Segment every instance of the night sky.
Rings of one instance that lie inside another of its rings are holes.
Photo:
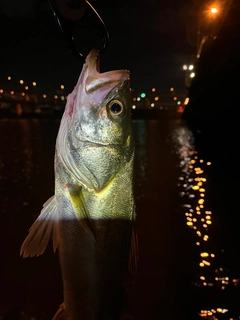
[[[196,9],[198,1],[190,0],[167,0],[163,1],[155,0],[124,0],[120,1],[98,0],[92,0],[91,3],[101,16],[106,25],[110,35],[109,47],[101,54],[101,72],[116,69],[129,69],[131,73],[131,85],[136,90],[147,90],[154,86],[161,92],[167,92],[171,86],[184,93],[184,74],[182,70],[182,64],[194,62],[196,34]],[[47,0],[0,0],[0,26],[1,42],[0,59],[1,63],[0,78],[0,84],[4,83],[7,76],[11,75],[13,80],[36,81],[40,89],[54,91],[60,84],[64,84],[68,94],[73,89],[82,67],[82,63],[73,56],[68,48],[55,20]]]

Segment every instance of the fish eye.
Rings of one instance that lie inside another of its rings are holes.
[[[123,105],[120,101],[116,100],[114,100],[110,102],[109,106],[109,110],[111,114],[115,116],[117,115],[117,116],[123,113],[124,109]]]

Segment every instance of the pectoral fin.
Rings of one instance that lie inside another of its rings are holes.
[[[72,186],[68,186],[71,202],[76,214],[79,222],[82,226],[85,231],[88,232],[92,233],[96,241],[96,234],[92,221],[85,203],[85,200],[82,191],[82,187],[78,186]]]
[[[45,250],[49,241],[53,238],[53,248],[55,252],[59,244],[59,239],[57,235],[56,224],[57,226],[58,216],[57,207],[54,195],[43,205],[43,208],[40,214],[29,230],[29,233],[22,245],[20,250],[20,254],[24,257],[28,257],[38,256],[42,254]]]
[[[136,216],[135,207],[133,207],[133,218],[132,223],[131,238],[129,254],[128,267],[129,274],[133,280],[135,280],[137,268],[138,259],[139,257],[138,244],[138,240],[136,224]]]
[[[128,268],[129,272],[129,273],[133,280],[135,279],[136,275],[137,266],[138,258],[138,240],[136,228],[135,222],[132,228],[131,239],[129,254]]]
[[[67,316],[65,311],[64,304],[61,304],[58,310],[54,316],[52,320],[67,320]]]

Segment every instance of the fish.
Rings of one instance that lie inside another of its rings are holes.
[[[126,70],[117,70],[100,73],[99,68],[99,52],[93,48],[87,56],[75,88],[68,96],[64,112],[61,121],[56,141],[54,162],[55,184],[55,194],[44,204],[40,214],[29,230],[29,232],[20,249],[20,255],[24,257],[32,257],[42,255],[51,239],[54,252],[58,251],[63,284],[63,302],[53,318],[55,320],[63,319],[74,320],[114,320],[120,318],[125,298],[125,284],[129,277],[134,277],[137,268],[138,250],[136,227],[136,214],[134,197],[133,178],[135,148],[131,122],[131,101],[130,72]]]

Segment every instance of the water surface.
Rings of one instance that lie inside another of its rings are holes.
[[[135,186],[137,212],[137,224],[139,240],[139,252],[140,258],[136,280],[127,287],[132,312],[135,320],[180,319],[239,319],[240,311],[239,297],[240,265],[239,206],[238,202],[239,194],[238,180],[209,159],[206,152],[203,156],[195,148],[195,143],[192,134],[181,120],[173,119],[163,120],[134,120],[133,125],[136,144]],[[0,251],[2,257],[0,267],[0,317],[5,315],[16,308],[37,319],[51,319],[62,301],[62,285],[58,257],[52,253],[51,244],[43,255],[37,258],[25,259],[19,257],[19,250],[29,228],[39,213],[43,204],[54,192],[53,162],[56,136],[59,126],[59,120],[10,119],[1,119],[0,124],[0,204]]]

